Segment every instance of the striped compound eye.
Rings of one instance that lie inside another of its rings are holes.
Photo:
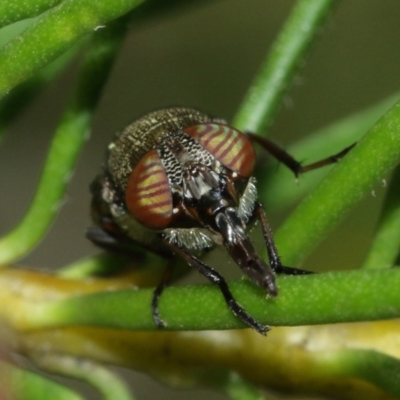
[[[234,128],[227,125],[210,123],[196,125],[183,129],[186,133],[195,139],[217,160],[226,167],[237,173],[243,177],[249,177],[252,173],[255,162],[255,153],[252,144],[245,134]]]
[[[139,222],[148,228],[158,230],[166,228],[171,222],[173,209],[172,194],[167,176],[164,168],[156,150],[151,150],[142,158],[132,171],[128,181],[125,197],[127,208],[131,215]]]

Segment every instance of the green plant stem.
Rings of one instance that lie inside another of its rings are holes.
[[[24,31],[35,22],[36,18],[25,20],[24,20],[6,27],[0,28],[0,48],[3,48],[2,47]]]
[[[90,124],[93,111],[100,97],[101,91],[112,65],[113,60],[119,49],[121,41],[125,34],[126,24],[117,21],[108,28],[100,31],[95,36],[83,63],[76,91],[65,112],[53,139],[35,196],[26,214],[20,224],[11,232],[0,240],[0,265],[8,263],[22,257],[30,251],[44,235],[57,214],[60,205],[69,179],[72,173],[79,152],[85,141]]]
[[[282,30],[249,90],[232,124],[241,130],[250,131],[256,133],[265,132],[272,122],[275,114],[280,105],[285,94],[297,73],[300,63],[304,61],[305,56],[311,45],[320,31],[323,24],[337,1],[333,0],[299,0],[293,9]]]
[[[44,400],[84,400],[84,398],[66,387],[54,382],[49,379],[32,372],[21,369],[13,365],[0,361],[0,377],[1,393],[3,399]]]
[[[399,165],[393,174],[385,201],[382,210],[382,212],[373,244],[370,248],[363,267],[369,269],[376,269],[393,267],[400,252],[400,169]]]
[[[134,400],[125,383],[115,374],[103,366],[95,362],[69,356],[43,352],[35,355],[35,362],[43,369],[47,371],[82,380],[90,384],[102,394],[104,400]]]
[[[71,60],[76,53],[81,44],[79,43],[78,45],[73,47],[68,51],[63,54],[56,60],[41,70],[30,79],[13,88],[9,95],[3,98],[0,102],[0,139],[4,133],[6,128],[20,113],[25,107],[29,105],[34,98],[40,93],[42,89],[62,71]]]
[[[109,23],[114,19],[126,13],[143,2],[140,0],[121,0],[117,2],[111,2],[107,0],[100,0],[95,2],[88,0],[66,0],[39,18],[37,22],[23,33],[3,47],[0,52],[0,68],[2,72],[0,76],[0,98],[8,93],[14,86],[30,77],[33,73],[58,57],[82,37]]]
[[[61,269],[57,270],[57,276],[69,279],[83,279],[90,276],[106,276],[121,270],[128,266],[130,261],[123,257],[119,257],[111,253],[105,252],[98,255],[79,260]]]
[[[339,376],[350,376],[359,378],[375,385],[385,391],[392,394],[396,398],[400,398],[400,360],[385,354],[376,351],[355,349],[351,349],[333,353],[332,356],[327,358],[332,365],[332,367],[336,369]]]
[[[268,400],[269,397],[265,396],[260,389],[256,388],[255,386],[248,382],[237,374],[237,373],[230,371],[228,377],[225,381],[224,388],[224,392],[229,395],[229,398],[233,400]],[[218,389],[218,385],[216,388]]]
[[[24,19],[36,17],[45,11],[59,4],[63,0],[27,0],[23,1],[7,0],[2,0],[0,3],[0,27],[8,25],[14,22],[20,21]]]
[[[280,294],[276,299],[265,299],[265,291],[248,281],[231,282],[230,287],[233,295],[243,307],[262,323],[277,326],[288,326],[305,325],[398,318],[400,314],[400,269],[388,269],[386,270],[361,270],[310,275],[298,277],[284,276],[278,278]],[[26,329],[36,329],[76,325],[138,330],[156,330],[151,311],[152,289],[143,289],[138,291],[128,290],[116,292],[99,293],[65,299],[60,301],[26,305],[23,314],[19,313],[15,322]],[[208,285],[197,285],[193,286],[171,287],[165,290],[160,301],[160,313],[169,330],[195,330],[244,328],[244,324],[236,318],[226,305],[220,292],[216,287]]]
[[[299,265],[309,253],[340,220],[350,208],[354,206],[364,195],[372,190],[374,184],[384,178],[400,161],[400,102],[398,102],[380,119],[368,133],[330,172],[311,195],[306,198],[284,223],[275,236],[276,242],[282,256],[282,260],[285,265]]]

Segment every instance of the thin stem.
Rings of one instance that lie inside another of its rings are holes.
[[[357,349],[349,349],[336,352],[327,358],[329,363],[337,370],[338,375],[343,376],[357,377],[379,387],[386,392],[390,393],[396,398],[400,398],[400,381],[399,377],[400,365],[400,360],[396,358],[378,351]]]
[[[65,267],[56,271],[57,276],[69,279],[83,279],[90,276],[107,276],[125,268],[132,262],[123,257],[119,257],[111,253],[104,252],[98,255],[79,260]]]
[[[20,21],[24,19],[36,17],[45,11],[59,4],[63,0],[27,0],[22,2],[18,1],[10,0],[2,0],[0,3],[0,27],[5,26],[14,22]]]
[[[268,400],[269,396],[265,395],[262,390],[253,385],[238,374],[231,371],[228,373],[228,377],[220,383],[224,382],[224,392],[229,395],[229,398],[233,400]],[[217,390],[219,388],[215,385]]]
[[[378,270],[361,270],[292,277],[284,276],[278,278],[280,294],[276,299],[266,299],[264,291],[247,281],[233,282],[229,285],[236,300],[261,323],[276,326],[286,326],[305,325],[398,318],[400,314],[400,270],[396,269]],[[35,329],[78,325],[137,330],[156,330],[150,307],[153,289],[143,289],[138,291],[128,290],[113,292],[103,292],[77,297],[70,297],[56,302],[32,303],[31,298],[18,313],[12,312],[5,303],[2,311],[12,324],[20,329]],[[244,328],[243,323],[235,317],[226,305],[219,290],[209,285],[171,287],[166,289],[160,301],[160,313],[167,326],[166,330],[196,330]],[[3,297],[7,299],[7,291],[5,287]]]
[[[117,21],[107,29],[99,31],[94,37],[93,42],[85,58],[76,91],[65,112],[53,139],[35,196],[26,214],[20,224],[12,231],[0,240],[0,265],[13,261],[27,254],[41,239],[56,216],[77,158],[87,136],[93,111],[100,97],[100,93],[108,75],[126,29],[126,24]]]
[[[0,381],[2,398],[9,399],[40,400],[85,400],[84,398],[68,388],[36,373],[19,368],[14,365],[1,361],[0,362]]]
[[[300,65],[313,42],[320,32],[321,27],[337,2],[336,0],[299,0],[293,9],[282,30],[249,90],[233,122],[237,128],[255,133],[265,132],[272,122],[273,118],[294,78]]]
[[[95,362],[75,357],[58,354],[42,352],[35,355],[35,362],[43,369],[47,371],[82,380],[90,384],[102,394],[104,400],[134,400],[125,383],[114,373],[105,367]]]
[[[12,89],[9,95],[3,98],[0,102],[0,138],[2,137],[7,127],[21,112],[25,107],[29,105],[34,98],[38,95],[47,84],[65,68],[75,54],[82,43],[77,44],[79,45],[73,47],[53,62],[41,70],[30,79]]]
[[[400,252],[400,167],[398,166],[393,174],[385,201],[383,206],[381,215],[376,234],[365,261],[362,267],[369,269],[376,269],[393,267]]]
[[[107,0],[101,0],[94,2],[90,0],[66,0],[39,18],[36,23],[1,49],[0,54],[0,97],[4,96],[16,85],[29,77],[36,71],[58,57],[82,37],[94,31],[98,28],[102,28],[111,21],[138,6],[144,0],[123,0],[116,2],[111,2]]]

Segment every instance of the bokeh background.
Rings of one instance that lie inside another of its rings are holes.
[[[217,116],[231,120],[260,64],[295,1],[257,0],[201,1],[194,7],[189,7],[144,21],[132,27],[103,94],[93,122],[91,136],[82,153],[59,216],[51,230],[38,248],[20,263],[43,269],[55,269],[98,251],[83,237],[90,222],[88,185],[99,170],[106,146],[113,134],[142,114],[157,108],[176,105],[193,106]],[[285,146],[334,121],[375,103],[398,90],[400,78],[400,6],[397,0],[357,0],[339,3],[290,91],[270,133],[270,138]],[[77,68],[75,63],[42,93],[10,128],[0,147],[0,234],[4,234],[18,223],[31,200],[51,138],[75,81]],[[379,184],[371,194],[351,213],[343,224],[323,242],[306,263],[309,270],[357,268],[368,248],[384,195],[384,188]],[[138,399],[223,399],[227,397],[206,390],[186,391],[173,391],[141,374],[123,371],[130,382]],[[276,229],[284,215],[271,215],[272,226]]]

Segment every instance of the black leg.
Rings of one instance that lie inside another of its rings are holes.
[[[143,252],[139,250],[134,246],[134,242],[128,238],[122,236],[120,237],[116,237],[104,230],[97,226],[93,226],[88,229],[86,233],[86,237],[96,245],[104,250],[112,252],[119,255],[129,257],[134,259],[138,261],[141,261],[145,259]]]
[[[279,273],[282,268],[282,266],[278,252],[273,239],[273,235],[264,211],[260,203],[257,202],[255,205],[255,212],[257,216],[261,223],[262,230],[267,249],[268,256],[270,263],[271,268],[275,273]]]
[[[227,304],[235,316],[242,320],[245,324],[254,329],[261,334],[266,335],[270,328],[261,324],[238,304],[231,293],[227,284],[223,277],[211,267],[205,264],[195,257],[177,246],[165,240],[164,243],[175,253],[181,257],[191,266],[196,269],[212,283],[218,286],[218,287],[222,293]],[[159,317],[157,309],[157,316]]]
[[[281,266],[280,270],[276,273],[278,274],[293,275],[302,275],[313,274],[313,272],[311,271],[301,269],[292,267]]]
[[[172,277],[173,268],[172,259],[168,264],[160,282],[156,288],[153,293],[151,305],[153,318],[155,323],[158,328],[164,328],[167,324],[161,319],[159,311],[159,301],[160,297],[164,290],[168,285]]]
[[[318,161],[308,165],[303,166],[288,153],[283,149],[271,141],[267,139],[251,133],[246,133],[251,140],[261,145],[264,149],[290,169],[294,173],[297,178],[300,173],[304,173],[328,165],[335,163],[347,154],[356,144],[355,143],[348,147],[338,153]]]
[[[276,274],[299,275],[310,274],[313,272],[295,268],[283,266],[280,259],[273,237],[272,231],[269,225],[265,212],[260,203],[256,202],[255,211],[259,220],[260,220],[264,238],[266,244],[268,256],[270,263],[271,268]]]

